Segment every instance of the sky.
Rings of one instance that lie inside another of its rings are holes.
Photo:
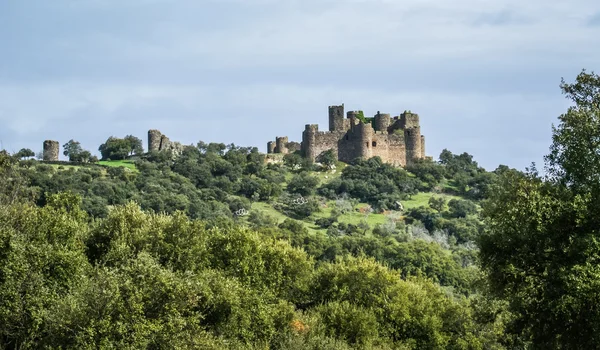
[[[147,130],[159,129],[172,140],[194,145],[199,141],[254,146],[266,153],[266,143],[278,136],[288,136],[291,141],[300,141],[305,124],[320,124],[320,130],[328,129],[328,106],[345,103],[346,110],[363,110],[368,117],[380,112],[397,115],[407,109],[420,114],[421,130],[427,141],[427,154],[437,159],[444,147],[455,153],[466,152],[489,171],[502,164],[522,170],[535,161],[540,169],[551,142],[552,125],[570,104],[558,88],[562,77],[571,82],[583,69],[600,71],[600,2],[589,0],[453,0],[176,0],[0,0],[0,147],[15,152],[24,147],[39,152],[45,139],[58,140],[61,145],[74,138],[85,148],[98,155],[98,146],[111,136],[122,137],[131,134],[141,138],[147,148]]]

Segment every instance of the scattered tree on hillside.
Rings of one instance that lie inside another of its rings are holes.
[[[21,159],[25,158],[34,157],[35,155],[35,154],[32,150],[27,148],[24,148],[15,154],[16,157]]]
[[[438,197],[432,196],[431,198],[430,196],[428,203],[430,208],[431,208],[439,212],[441,212],[444,210],[446,203],[445,199],[442,197]]]
[[[324,165],[329,169],[330,169],[334,166],[337,161],[337,157],[333,149],[329,149],[329,150],[323,152],[319,155],[317,156],[316,161]]]
[[[76,162],[88,162],[94,160],[90,152],[82,148],[80,142],[79,142],[72,139],[62,146],[64,150],[63,154],[69,158],[69,161]]]
[[[127,158],[132,155],[140,155],[143,153],[142,140],[132,135],[129,135],[122,139],[111,136],[107,140],[104,144],[100,145],[99,150],[101,154],[103,160],[122,160]]]

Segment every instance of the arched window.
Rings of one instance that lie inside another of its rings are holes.
[[[376,147],[377,145],[376,141],[373,141],[372,143],[372,147]]]

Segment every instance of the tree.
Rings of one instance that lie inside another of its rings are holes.
[[[104,144],[100,145],[99,150],[101,154],[103,160],[119,160],[126,159],[132,150],[132,146],[129,141],[111,136],[107,140]]]
[[[442,197],[437,197],[431,196],[428,202],[429,206],[429,207],[439,212],[442,212],[445,206],[446,202],[444,198]]]
[[[27,148],[24,148],[15,154],[16,157],[23,159],[21,158],[25,158],[34,157],[35,155],[35,154],[32,150]]]
[[[125,136],[124,140],[128,142],[129,146],[129,155],[140,155],[144,152],[142,140],[132,135],[129,135]]]
[[[321,163],[330,169],[334,166],[337,161],[337,157],[333,150],[334,149],[329,149],[329,150],[322,152],[316,159],[317,162]]]
[[[72,139],[63,145],[63,150],[64,148],[63,154],[68,157],[70,161],[78,161],[80,154],[83,150],[80,143]]]
[[[492,186],[490,201],[484,204],[483,214],[489,227],[479,240],[481,265],[487,276],[490,293],[507,300],[515,319],[511,327],[538,348],[571,349],[596,348],[600,341],[600,297],[599,289],[600,283],[600,247],[598,243],[600,235],[600,154],[600,76],[582,71],[573,85],[562,81],[561,89],[575,104],[559,117],[560,125],[554,127],[550,154],[545,158],[549,176],[540,177],[534,165],[525,174],[512,170],[503,169],[498,184]]]

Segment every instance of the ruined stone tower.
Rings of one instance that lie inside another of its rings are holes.
[[[378,156],[385,162],[398,166],[405,166],[425,157],[425,138],[421,133],[418,114],[407,111],[396,117],[392,118],[390,114],[378,112],[374,117],[366,118],[362,111],[349,111],[344,119],[344,105],[329,106],[328,110],[329,122],[329,131],[320,131],[317,124],[307,124],[302,134],[302,141],[300,148],[302,155],[314,161],[322,153],[333,148],[340,161],[350,162],[357,158],[369,158]],[[272,141],[268,143],[267,148],[269,153],[293,153],[286,138],[277,138],[275,146]],[[288,143],[287,149],[282,147],[282,143]]]
[[[47,140],[43,142],[43,160],[46,161],[58,161],[59,159],[59,148],[60,150],[59,141]]]
[[[183,150],[184,147],[178,142],[171,142],[167,136],[163,134],[158,130],[154,129],[148,130],[148,152],[159,151],[171,151],[174,156],[180,154]]]

